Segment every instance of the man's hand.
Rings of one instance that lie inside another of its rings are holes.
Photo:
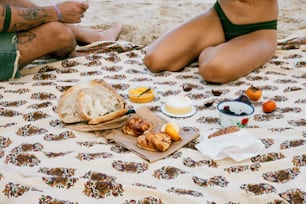
[[[70,1],[65,1],[67,2],[60,3],[56,6],[60,9],[62,15],[61,22],[66,23],[79,23],[81,22],[81,18],[84,17],[84,14],[87,9],[88,9],[89,5],[85,3]]]

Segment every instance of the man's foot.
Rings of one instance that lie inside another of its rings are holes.
[[[118,38],[122,30],[122,26],[121,24],[117,24],[108,29],[100,31],[101,30],[90,30],[80,29],[78,35],[76,35],[78,43],[81,44],[88,44],[99,41],[116,41]]]

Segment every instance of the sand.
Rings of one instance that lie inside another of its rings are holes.
[[[166,31],[175,27],[179,24],[200,13],[211,6],[216,0],[191,0],[187,1],[179,0],[86,0],[90,6],[80,24],[79,25],[83,27],[88,27],[96,29],[103,29],[108,27],[115,23],[120,23],[124,26],[119,40],[127,41],[142,45],[148,45]],[[280,12],[278,27],[279,39],[284,38],[296,31],[302,29],[306,29],[306,0],[279,0]],[[63,2],[59,0],[32,0],[39,5],[48,5]]]

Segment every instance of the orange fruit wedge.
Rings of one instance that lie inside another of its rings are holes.
[[[175,141],[182,140],[182,138],[179,133],[179,126],[175,123],[170,123],[172,122],[168,123],[167,123],[162,126],[161,131],[164,132],[171,137],[172,140]]]

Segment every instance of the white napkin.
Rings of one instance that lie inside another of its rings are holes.
[[[252,134],[245,129],[240,129],[238,132],[226,134],[208,139],[202,137],[196,147],[202,154],[212,159],[216,160],[220,160],[228,157],[231,158],[237,162],[250,158],[259,154],[264,148],[263,143],[259,140],[254,138]]]

